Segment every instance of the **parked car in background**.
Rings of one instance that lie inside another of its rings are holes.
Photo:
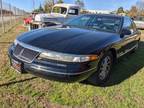
[[[74,17],[78,15],[79,15],[80,11],[80,7],[78,5],[72,4],[58,4],[54,5],[54,6],[50,14],[40,14],[36,15],[34,19],[30,24],[30,30],[37,29],[45,27],[53,26],[64,23],[66,20]]]
[[[98,84],[102,84],[107,81],[110,75],[112,66],[115,61],[120,57],[128,53],[129,52],[134,51],[138,48],[140,37],[140,32],[136,28],[135,24],[131,18],[125,16],[107,15],[91,15],[83,15],[76,18],[66,23],[62,26],[58,28],[54,28],[48,29],[48,28],[36,30],[31,31],[23,34],[16,39],[12,45],[9,50],[9,55],[12,66],[21,73],[29,72],[35,75],[53,80],[67,82],[77,82],[87,80],[91,82],[95,82]]]
[[[138,29],[144,29],[144,17],[140,16],[142,17],[138,17],[134,19],[134,21]]]

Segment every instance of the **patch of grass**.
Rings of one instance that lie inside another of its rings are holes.
[[[66,108],[70,107],[83,108],[128,108],[126,107],[135,108],[143,108],[144,102],[144,89],[143,91],[144,85],[144,42],[141,42],[140,47],[136,53],[127,55],[121,58],[116,65],[114,65],[110,79],[105,85],[105,87],[99,87],[84,83],[72,83],[74,84],[61,83],[38,78],[32,75],[27,74],[22,75],[17,73],[17,72],[10,68],[8,61],[7,52],[8,47],[15,37],[21,33],[27,30],[19,24],[14,27],[11,31],[5,34],[4,36],[0,37],[0,59],[1,57],[0,66],[0,107],[8,108],[10,107],[15,108],[19,108],[36,107],[41,108],[45,107],[50,108]]]

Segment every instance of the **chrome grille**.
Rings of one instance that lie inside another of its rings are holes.
[[[34,59],[38,56],[39,52],[34,51],[30,49],[26,48],[23,47],[18,44],[15,48],[14,51],[14,56],[19,59],[25,62],[31,63]]]
[[[17,57],[20,53],[22,49],[25,49],[23,47],[18,44],[15,49],[14,52],[14,53]]]

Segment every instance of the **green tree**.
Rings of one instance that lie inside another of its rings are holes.
[[[45,12],[46,12],[50,13],[54,4],[55,4],[55,1],[53,0],[45,0],[44,3],[44,8]]]
[[[83,0],[76,0],[75,3],[75,4],[79,5],[83,10],[85,5],[83,1]]]
[[[125,13],[123,7],[119,7],[117,11],[117,14]]]
[[[39,8],[34,10],[33,12],[39,12],[37,13],[41,12],[44,12],[44,10],[41,4],[40,4]]]
[[[39,10],[41,12],[45,11],[44,10],[41,4],[40,3]]]
[[[57,3],[64,3],[64,1],[62,0],[58,0]]]

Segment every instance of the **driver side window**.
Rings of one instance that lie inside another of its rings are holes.
[[[125,19],[124,17],[124,21],[123,28],[127,29],[131,31],[131,35],[132,34],[136,31],[133,29],[133,25],[132,22],[130,18],[126,17]]]

